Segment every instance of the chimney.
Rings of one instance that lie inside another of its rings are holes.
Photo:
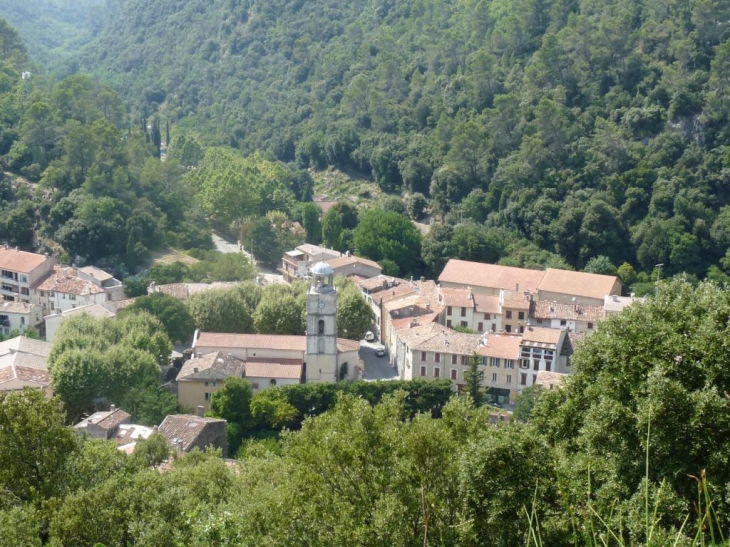
[[[110,407],[110,412],[112,412],[112,413],[116,411],[117,410],[115,405],[113,404],[111,404]]]
[[[612,298],[614,302],[618,302],[619,300],[618,295],[612,295]],[[633,294],[632,295],[633,297]]]
[[[519,292],[519,283],[517,283],[516,286],[515,292]]]
[[[193,371],[195,372],[193,373],[197,373],[199,372],[199,368],[198,367],[194,367]]]
[[[184,444],[182,439],[176,439],[175,442],[176,447],[179,452],[183,452],[184,450]]]
[[[203,417],[204,415],[204,406],[200,405],[199,404],[196,408],[196,415],[199,417]]]

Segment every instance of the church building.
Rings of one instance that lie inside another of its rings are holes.
[[[201,405],[208,409],[211,396],[227,377],[234,376],[246,378],[251,382],[254,393],[268,387],[301,383],[333,382],[357,379],[359,341],[337,338],[337,291],[334,285],[334,270],[327,264],[321,261],[310,269],[311,282],[307,298],[307,326],[305,335],[275,335],[196,332],[193,344],[193,359],[185,362],[177,378],[179,403],[195,408]]]

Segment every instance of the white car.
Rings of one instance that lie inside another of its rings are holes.
[[[381,357],[385,356],[385,349],[381,347],[376,349],[375,353],[377,357]]]
[[[375,341],[375,337],[372,331],[367,331],[365,335],[365,339],[367,342],[371,342]]]

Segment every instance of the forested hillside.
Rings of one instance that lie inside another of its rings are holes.
[[[57,61],[85,43],[102,27],[106,5],[105,0],[4,0],[0,5],[0,16],[18,29],[29,49],[34,61],[54,65],[51,69],[57,69]]]
[[[730,242],[730,211],[727,207],[728,81],[730,74],[730,5],[721,1],[496,0],[468,1],[442,0],[273,1],[131,0],[118,4],[118,13],[78,62],[120,90],[141,112],[161,111],[178,126],[198,129],[210,143],[232,145],[249,152],[262,148],[282,160],[320,167],[333,165],[370,174],[386,190],[422,193],[431,199],[431,212],[487,224],[473,229],[469,246],[460,246],[462,258],[498,260],[515,251],[499,241],[525,237],[544,250],[561,255],[571,267],[583,268],[593,256],[607,255],[615,267],[626,261],[649,273],[660,262],[669,275],[683,270],[703,277],[711,265],[717,279],[730,264],[725,254]],[[454,246],[448,229],[427,239],[426,261],[435,271]],[[511,257],[508,262],[533,264],[553,257]]]

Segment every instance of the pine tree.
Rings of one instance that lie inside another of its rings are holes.
[[[169,147],[170,139],[170,128],[169,119],[166,123],[166,134],[165,143],[167,147]]]
[[[465,392],[469,394],[474,402],[475,406],[481,405],[483,396],[481,390],[481,385],[484,378],[484,372],[478,368],[481,361],[481,357],[477,353],[473,353],[469,360],[469,367],[463,376],[466,383]]]

